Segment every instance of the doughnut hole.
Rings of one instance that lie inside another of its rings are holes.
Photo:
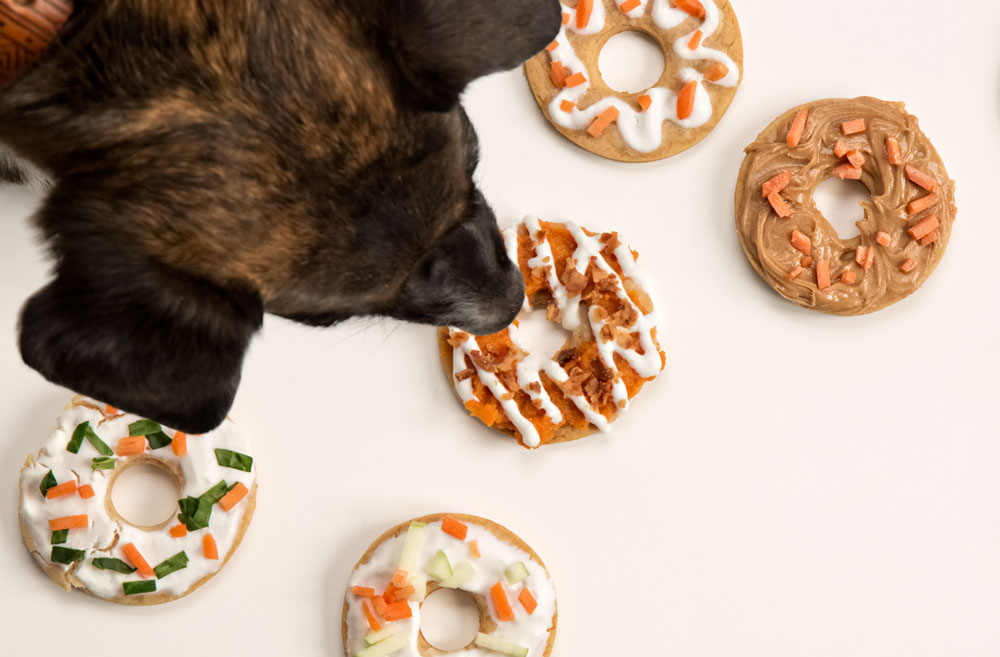
[[[661,78],[666,64],[662,48],[654,39],[642,32],[631,30],[627,30],[612,36],[605,42],[598,55],[598,68],[601,78],[608,87],[615,91],[629,94],[643,91],[655,85]]]
[[[431,648],[445,653],[458,651],[471,646],[482,626],[484,603],[471,594],[462,590],[443,588],[437,588],[428,594],[421,606],[420,621],[420,630],[422,638]]]
[[[164,463],[148,456],[128,460],[113,471],[106,500],[106,506],[111,516],[140,529],[149,530],[160,529],[170,522],[178,508],[177,503],[183,488],[182,475]]]
[[[835,177],[823,181],[816,189],[813,194],[814,203],[824,218],[835,231],[841,240],[847,240],[859,235],[859,230],[856,224],[863,219],[864,213],[860,203],[871,200],[871,195],[866,187],[860,181],[848,180],[841,180]]]
[[[545,359],[553,357],[571,337],[571,333],[567,331],[556,321],[551,321],[546,318],[545,302],[535,307],[531,312],[522,312],[518,317],[518,343],[526,349],[532,356]]]

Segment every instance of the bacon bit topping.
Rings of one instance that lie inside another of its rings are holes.
[[[828,288],[831,284],[830,273],[830,266],[828,260],[819,260],[816,264],[817,287],[821,290]]]
[[[539,382],[533,381],[526,386],[526,389],[531,392],[538,394],[541,392],[541,386]]]
[[[851,285],[855,282],[857,277],[855,273],[851,271],[844,271],[841,277],[841,282],[846,285]]]
[[[613,253],[621,244],[617,231],[613,231],[610,233],[606,233],[602,234],[600,241],[606,245],[604,249],[610,253]]]
[[[916,260],[912,258],[908,258],[907,260],[903,262],[900,266],[900,270],[904,273],[910,273],[916,266]]]
[[[902,164],[902,160],[900,146],[897,140],[892,137],[887,137],[885,143],[888,160],[892,165],[898,165]]]
[[[550,74],[550,78],[554,85],[558,87],[563,87],[566,83],[567,74],[565,68],[561,62],[553,61],[551,63]]]
[[[805,256],[800,261],[800,265],[805,268],[811,268],[813,263],[813,257]]]
[[[792,212],[791,208],[781,197],[779,193],[775,192],[767,196],[770,204],[779,217],[784,218],[791,216]]]
[[[805,255],[809,255],[811,252],[811,239],[796,229],[792,231],[790,241],[792,246],[801,252]]]
[[[578,72],[573,74],[566,78],[565,83],[565,87],[575,87],[580,85],[586,82],[586,76],[582,72]]]
[[[617,119],[620,113],[617,108],[611,106],[606,109],[597,117],[593,121],[587,129],[588,134],[594,137],[599,137],[609,125]]]
[[[465,342],[471,338],[470,334],[462,331],[455,331],[447,340],[448,344],[454,348],[458,348]]]
[[[571,258],[567,258],[566,268],[564,272],[564,283],[568,296],[572,297],[577,296],[584,290],[588,282],[588,278],[577,270],[575,261]]]
[[[803,135],[809,113],[809,109],[802,109],[795,117],[790,127],[786,138],[786,142],[789,148],[795,148],[800,142]]]
[[[470,378],[476,375],[476,370],[473,368],[466,368],[455,375],[456,380],[460,382]]]
[[[605,382],[613,380],[614,376],[614,371],[608,367],[601,358],[595,358],[591,364],[591,369],[594,376],[598,381]]]
[[[565,367],[569,362],[576,358],[577,353],[575,348],[569,348],[560,351],[556,356],[555,360],[561,367]]]
[[[866,160],[865,156],[860,151],[856,150],[850,150],[845,154],[847,159],[850,164],[854,166],[859,168],[863,166]]]
[[[843,158],[847,154],[848,150],[846,145],[841,139],[837,139],[834,145],[833,150],[834,155],[838,158]]]
[[[883,246],[889,246],[891,240],[891,236],[887,233],[883,231],[879,231],[876,236],[876,242]]]
[[[576,11],[576,26],[581,29],[586,27],[588,24],[592,13],[594,0],[579,0]]]
[[[940,223],[936,215],[931,214],[910,228],[908,232],[913,239],[918,240],[935,231],[940,225]]]
[[[937,204],[939,199],[938,193],[932,192],[907,204],[907,212],[911,215],[915,215]]]
[[[866,128],[865,120],[862,117],[851,121],[845,122],[841,124],[841,131],[845,136],[857,134],[865,132]]]
[[[784,170],[767,181],[762,184],[762,197],[767,198],[773,193],[780,192],[784,190],[791,181],[791,175],[789,171]]]
[[[918,241],[921,246],[926,246],[936,241],[939,234],[936,230],[931,233],[925,236]]]
[[[641,4],[641,0],[625,0],[619,7],[622,12],[627,14],[637,7]]]
[[[905,171],[906,175],[912,182],[925,189],[932,192],[936,192],[938,189],[938,184],[934,178],[922,171],[910,165],[905,165]]]
[[[703,32],[699,29],[694,32],[691,38],[688,43],[688,48],[691,50],[696,50],[700,46],[703,36]]]
[[[797,278],[804,270],[802,266],[795,266],[788,274],[788,279],[793,280]]]
[[[476,366],[481,369],[491,372],[495,372],[499,370],[505,369],[516,356],[513,350],[508,349],[504,349],[504,353],[497,353],[499,348],[494,346],[492,352],[488,347],[485,352],[481,350],[474,350],[469,354]]]
[[[678,94],[677,101],[677,116],[679,120],[684,120],[691,116],[694,108],[696,93],[698,85],[697,80],[693,80],[684,85],[684,86]]]
[[[575,107],[575,102],[567,100],[562,100],[560,104],[560,109],[565,112],[571,112]]]
[[[652,103],[652,100],[650,96],[646,94],[639,96],[637,100],[639,105],[643,111],[648,110]]]
[[[550,52],[554,51],[558,46],[559,45],[557,40],[553,40],[547,47],[546,45],[546,49],[549,53]]]
[[[700,0],[674,0],[675,6],[680,9],[697,18],[706,18],[706,11]]]

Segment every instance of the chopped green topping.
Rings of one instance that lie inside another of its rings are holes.
[[[68,530],[57,530],[52,532],[51,541],[51,545],[57,545],[66,543],[68,539]]]
[[[511,657],[527,657],[529,650],[528,648],[498,637],[485,634],[480,632],[476,635],[475,644],[479,647]]]
[[[154,567],[154,573],[159,580],[172,573],[187,567],[189,559],[185,552],[183,551],[167,559]]]
[[[89,427],[89,422],[85,422],[76,427],[67,446],[66,450],[74,454],[78,453],[84,439],[86,427]]]
[[[173,440],[161,431],[155,431],[146,435],[151,451],[157,449],[170,445]]]
[[[96,457],[92,459],[92,469],[97,470],[113,469],[116,464],[116,458],[105,456],[100,457]]]
[[[213,506],[228,492],[229,488],[225,481],[221,481],[197,498],[189,496],[178,502],[180,510],[178,520],[186,525],[189,531],[194,531],[208,527]]]
[[[227,467],[247,472],[251,472],[253,458],[247,455],[229,450],[223,449],[215,449],[215,452],[218,464],[223,467]]]
[[[467,561],[460,564],[454,568],[452,576],[440,582],[440,586],[444,588],[452,588],[456,589],[460,588],[469,580],[476,575],[476,571],[472,564]]]
[[[43,497],[46,497],[49,489],[57,485],[57,481],[51,469],[48,472],[42,480],[39,487]]]
[[[138,581],[124,582],[123,586],[124,596],[155,592],[156,590],[156,580],[147,580],[145,581]]]
[[[409,641],[409,637],[405,634],[401,633],[397,633],[375,644],[354,653],[354,657],[386,657],[400,650],[406,646]]]
[[[428,576],[435,581],[440,582],[446,580],[452,576],[453,571],[449,561],[445,553],[439,550],[425,568]]]
[[[507,582],[511,585],[517,584],[527,578],[530,574],[526,566],[523,562],[517,562],[506,568],[505,575]]]
[[[132,423],[128,425],[129,433],[130,436],[148,436],[152,433],[163,430],[160,424],[151,420],[143,419]]]
[[[370,646],[389,638],[399,633],[399,628],[387,627],[380,631],[367,634],[364,638],[366,644]]]
[[[95,567],[102,570],[109,570],[125,574],[130,574],[136,570],[125,562],[116,558],[96,558],[91,561]]]
[[[85,550],[72,549],[59,546],[54,546],[52,549],[50,560],[55,563],[68,564],[83,560],[85,554]]]
[[[67,446],[67,451],[74,453],[78,453],[84,438],[93,445],[96,450],[103,456],[111,456],[114,452],[96,433],[91,426],[88,420],[76,426],[74,431],[71,440]]]

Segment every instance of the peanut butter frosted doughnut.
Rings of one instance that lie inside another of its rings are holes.
[[[929,277],[945,252],[955,215],[954,186],[939,155],[902,104],[866,98],[820,100],[790,110],[768,126],[748,148],[736,187],[736,224],[742,247],[754,269],[782,296],[806,308],[837,315],[857,315],[875,312],[911,294]],[[812,192],[831,176],[860,181],[871,194],[871,201],[862,203],[865,215],[857,224],[861,235],[843,240],[815,206]]]

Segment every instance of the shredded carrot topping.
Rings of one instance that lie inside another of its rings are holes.
[[[809,255],[811,251],[811,239],[796,229],[792,231],[790,241],[792,246],[804,254]]]
[[[554,40],[547,46],[546,47],[546,51],[551,52],[555,50],[558,46],[558,40]]]
[[[383,615],[386,621],[394,621],[412,617],[412,611],[408,602],[404,601],[400,601],[388,605],[386,613]]]
[[[819,260],[816,264],[817,287],[821,290],[828,288],[831,284],[830,273],[830,266],[828,260]]]
[[[378,632],[382,630],[382,626],[378,619],[370,601],[366,599],[362,601],[362,606],[367,623],[373,632]]]
[[[225,511],[229,511],[241,500],[249,493],[248,488],[241,482],[237,482],[233,488],[222,498],[218,502],[219,506]]]
[[[177,431],[174,436],[171,445],[174,454],[178,456],[185,456],[187,453],[187,434],[183,432]]]
[[[469,546],[470,556],[475,559],[481,558],[481,553],[479,548],[478,541],[473,540],[469,542]]]
[[[405,571],[401,570],[397,570],[394,574],[391,581],[394,586],[398,588],[405,587],[410,575]]]
[[[779,173],[762,184],[762,197],[768,197],[773,193],[780,192],[784,190],[791,181],[791,175],[789,171],[784,170]]]
[[[89,525],[89,515],[79,515],[67,516],[48,520],[51,531],[87,528]]]
[[[857,277],[855,273],[851,271],[844,271],[841,277],[841,281],[843,284],[850,285],[855,282]]]
[[[794,148],[799,144],[804,132],[809,112],[809,109],[802,109],[794,118],[790,127],[786,138],[786,142],[789,148]]]
[[[77,485],[75,480],[69,480],[69,481],[59,484],[48,489],[46,496],[47,499],[52,499],[73,494],[77,492]]]
[[[907,210],[908,214],[915,215],[937,204],[939,197],[937,193],[932,192],[907,204]]]
[[[567,25],[569,22],[570,16],[567,12],[563,12],[561,16],[563,25]]]
[[[184,537],[188,534],[188,530],[186,526],[182,522],[172,527],[169,531],[170,536],[176,538],[180,538]]]
[[[145,452],[146,442],[145,436],[128,436],[119,441],[115,451],[118,456],[130,456],[143,454]]]
[[[909,273],[915,268],[916,264],[916,260],[912,258],[908,258],[907,260],[903,262],[900,266],[900,270],[905,273]]]
[[[575,107],[575,102],[563,99],[560,104],[560,109],[565,112],[571,112]]]
[[[651,96],[645,94],[638,97],[637,101],[642,111],[648,110],[652,103],[652,99]]]
[[[891,236],[887,233],[883,231],[879,231],[876,236],[876,242],[883,246],[888,246],[891,241]]]
[[[910,165],[905,165],[905,171],[906,175],[912,182],[929,191],[935,192],[938,188],[938,184],[936,180],[924,172]]]
[[[527,613],[531,615],[537,607],[537,602],[531,592],[525,586],[519,594],[518,599]]]
[[[860,151],[856,150],[850,150],[845,154],[847,159],[850,164],[854,166],[859,168],[863,166],[866,160],[865,156]]]
[[[897,140],[892,137],[887,137],[885,141],[886,149],[888,160],[892,165],[898,165],[902,164],[902,160],[900,146]]]
[[[571,75],[565,79],[565,87],[575,87],[586,82],[586,76],[582,72],[578,72]]]
[[[514,613],[502,584],[502,582],[497,582],[490,590],[490,594],[494,605],[497,617],[501,621],[514,621]]]
[[[105,414],[108,415],[117,415],[118,413],[118,409],[113,406],[109,404],[105,406]]]
[[[841,123],[841,131],[845,136],[862,133],[866,130],[865,120],[862,118],[849,121]]]
[[[862,266],[864,265],[868,248],[864,246],[860,245],[856,248],[856,254],[855,259],[856,263]]]
[[[704,78],[712,82],[716,82],[724,78],[728,75],[729,71],[728,67],[720,62],[716,62],[711,65],[704,71]]]
[[[862,174],[862,170],[860,167],[856,167],[850,164],[844,164],[837,167],[831,172],[833,176],[839,177],[843,180],[849,179],[852,180],[860,180]]]
[[[688,43],[688,48],[691,50],[696,50],[700,46],[703,36],[703,32],[699,29],[694,32],[691,38]]]
[[[697,18],[706,18],[706,11],[700,0],[674,0],[675,6],[691,15]]]
[[[940,223],[936,215],[932,214],[912,226],[908,231],[913,239],[918,240],[935,231],[940,225]]]
[[[620,113],[617,108],[611,106],[607,108],[597,117],[593,121],[587,129],[588,134],[594,137],[599,137],[609,125],[617,119]]]
[[[922,238],[917,242],[922,246],[926,246],[936,241],[939,234],[937,230],[935,230]]]
[[[562,87],[565,86],[567,75],[565,68],[561,62],[553,61],[550,66],[550,78],[554,85],[558,87]]]
[[[770,204],[779,217],[784,218],[791,216],[792,212],[791,207],[782,198],[778,192],[773,192],[767,197]]]
[[[78,487],[77,492],[81,498],[85,499],[89,499],[95,496],[95,492],[90,484]]]
[[[800,261],[800,265],[805,268],[811,268],[813,263],[813,258],[809,256],[804,256]]]
[[[677,101],[677,117],[681,120],[687,119],[693,112],[695,102],[697,87],[697,81],[692,80],[685,85],[678,94]]]
[[[804,270],[802,266],[796,266],[789,272],[788,277],[789,280],[793,280],[799,276]]]
[[[594,0],[579,0],[576,10],[576,24],[577,28],[585,28],[588,24],[592,13]]]
[[[377,595],[372,598],[372,603],[376,612],[384,617],[388,610],[388,603],[385,601],[384,596],[379,596]]]
[[[837,139],[834,145],[833,150],[834,155],[838,158],[843,158],[847,154],[848,150],[846,145],[841,139]]]
[[[468,530],[468,526],[465,524],[449,516],[444,516],[442,520],[442,531],[460,540],[465,540]]]
[[[218,560],[219,556],[216,542],[214,538],[211,534],[206,534],[203,538],[202,545],[203,553],[205,558],[211,560]]]
[[[352,586],[352,594],[362,597],[369,598],[373,598],[375,594],[375,589],[370,587]]]
[[[628,13],[637,7],[641,4],[641,0],[627,0],[618,6],[623,13]]]
[[[150,577],[154,576],[154,571],[138,550],[133,543],[127,543],[122,548],[123,553],[140,574],[144,577]]]

